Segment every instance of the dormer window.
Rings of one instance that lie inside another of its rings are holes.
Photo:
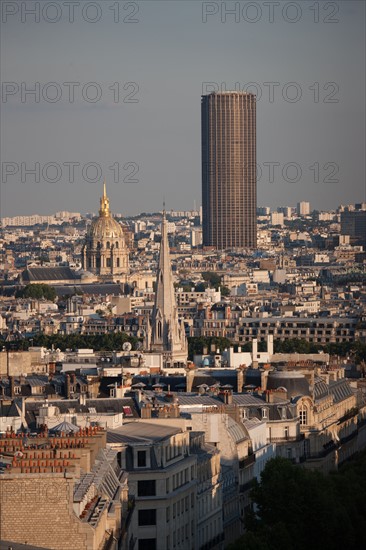
[[[150,450],[147,448],[143,449],[139,448],[141,449],[134,449],[134,462],[135,468],[150,468]]]
[[[262,419],[268,419],[268,410],[267,408],[263,408],[262,411]]]
[[[146,451],[137,451],[137,467],[142,468],[147,466],[147,462]]]
[[[303,404],[300,408],[299,412],[300,424],[301,426],[306,425],[307,425],[308,421],[308,418],[307,409]]]

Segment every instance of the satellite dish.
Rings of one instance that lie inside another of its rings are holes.
[[[131,351],[132,347],[131,343],[129,342],[125,342],[122,347],[123,351]]]
[[[136,348],[137,350],[141,350],[143,346],[142,342],[139,341],[137,344]]]

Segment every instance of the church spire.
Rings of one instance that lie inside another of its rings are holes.
[[[184,329],[179,321],[172,273],[168,237],[168,223],[166,219],[165,205],[164,203],[161,230],[161,240],[156,284],[155,299],[152,317],[151,330],[151,347],[153,351],[163,352],[166,357],[173,362],[185,362],[187,358],[187,342],[185,336]]]
[[[100,208],[99,212],[100,216],[104,217],[108,217],[110,215],[109,204],[109,198],[107,197],[106,188],[106,180],[104,180],[103,187],[103,195],[100,200]]]

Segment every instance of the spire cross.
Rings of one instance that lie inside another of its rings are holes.
[[[103,187],[103,194],[100,200],[100,210],[99,212],[101,216],[109,216],[109,200],[107,196],[106,189],[106,180],[104,180]]]

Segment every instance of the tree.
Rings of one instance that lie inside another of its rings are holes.
[[[110,333],[99,335],[85,335],[81,334],[59,335],[45,335],[42,333],[32,336],[33,346],[40,346],[48,348],[54,347],[56,350],[58,348],[64,351],[68,348],[74,349],[77,348],[91,348],[97,351],[106,351],[121,350],[124,342],[129,341],[135,350],[139,341],[136,337],[130,336],[123,332],[121,333]],[[29,341],[25,339],[8,343],[0,340],[0,344],[10,348],[10,344],[16,349],[27,349]]]
[[[23,289],[18,290],[16,293],[16,297],[24,298],[28,298],[41,299],[43,298],[47,300],[54,301],[56,297],[56,292],[54,288],[46,284],[30,284],[26,285]]]
[[[221,283],[221,276],[214,272],[202,272],[202,277],[205,281],[209,283],[211,287],[215,288],[217,290]]]
[[[226,297],[230,296],[231,293],[229,288],[227,286],[223,286],[222,288],[221,286],[221,295],[222,297]]]
[[[204,292],[206,288],[206,287],[205,283],[202,282],[198,283],[195,287],[195,291],[198,292]]]
[[[226,338],[222,337],[188,337],[188,351],[189,359],[192,360],[194,355],[199,355],[203,353],[203,348],[206,347],[209,353],[213,343],[215,346],[215,351],[219,348],[221,352],[232,345],[230,340]]]
[[[366,463],[366,454],[365,452],[356,459],[329,475],[292,465],[290,461],[282,458],[277,458],[269,460],[261,475],[260,483],[256,482],[250,496],[256,505],[254,512],[248,514],[246,520],[247,533],[228,548],[231,550],[249,549],[284,550],[295,548],[299,550],[331,548],[335,550],[359,550],[366,547],[366,535],[363,527],[366,519],[366,505],[364,496],[366,489],[366,478],[364,474]]]

